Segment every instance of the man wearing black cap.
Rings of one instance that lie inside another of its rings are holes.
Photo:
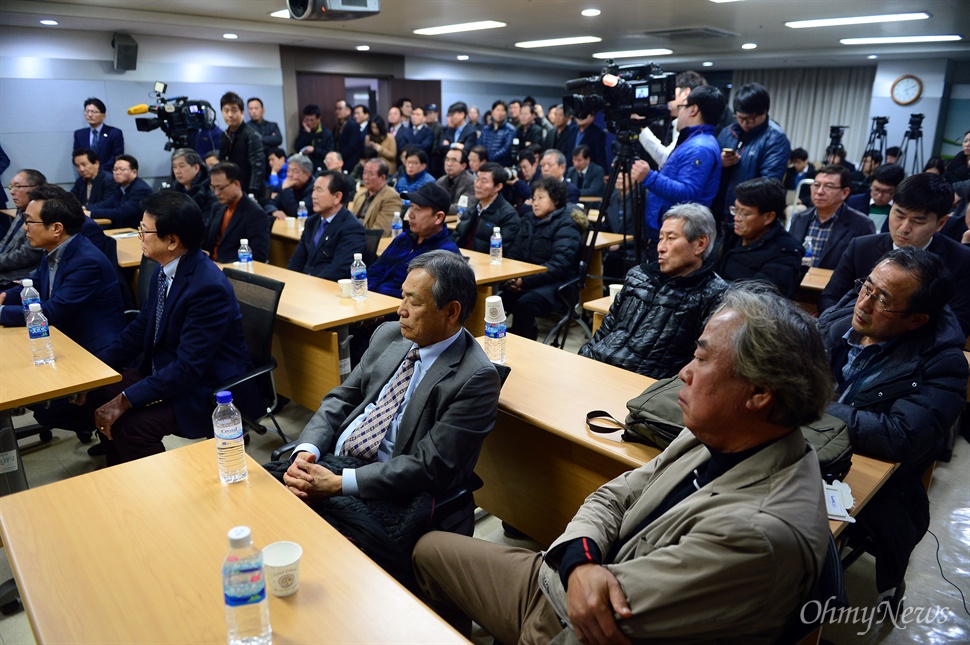
[[[410,231],[399,234],[388,247],[368,269],[368,290],[400,298],[402,285],[408,274],[408,265],[413,258],[426,252],[439,249],[459,253],[458,247],[452,240],[444,222],[451,204],[451,198],[447,191],[435,183],[430,183],[422,186],[419,190],[406,193],[402,197],[412,203],[408,216]]]

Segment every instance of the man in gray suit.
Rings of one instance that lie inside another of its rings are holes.
[[[17,211],[6,233],[0,240],[0,280],[16,280],[30,275],[40,263],[43,249],[32,247],[27,238],[24,223],[26,216],[24,212],[29,202],[29,194],[36,188],[47,183],[45,176],[37,170],[23,168],[14,175],[8,188]]]
[[[728,290],[697,343],[694,360],[679,372],[684,384],[678,398],[686,427],[665,451],[648,464],[624,474],[593,492],[548,551],[540,553],[438,532],[423,536],[414,550],[415,576],[428,601],[460,629],[470,617],[501,642],[607,643],[652,642],[775,642],[812,592],[830,539],[817,456],[797,428],[820,417],[833,390],[821,336],[810,316],[766,287],[743,285]]]
[[[433,504],[448,498],[452,492],[468,487],[483,441],[495,422],[500,385],[499,375],[471,334],[462,326],[474,307],[476,296],[474,272],[461,256],[445,251],[431,251],[412,260],[402,289],[403,300],[397,312],[401,321],[386,323],[376,330],[360,363],[344,383],[329,392],[301,435],[282,480],[289,490],[309,504],[400,580],[410,577],[409,553],[419,534],[398,534],[396,524],[420,524],[420,531],[427,528]],[[372,515],[384,525],[385,536],[372,520],[365,531],[355,526],[354,515]],[[369,450],[359,432],[369,426],[376,427]],[[403,396],[392,404],[395,392]],[[375,547],[369,540],[380,539]]]

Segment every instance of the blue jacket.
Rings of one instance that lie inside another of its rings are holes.
[[[143,213],[141,206],[142,200],[153,193],[152,189],[143,179],[136,177],[134,181],[125,188],[119,186],[117,198],[113,202],[98,206],[90,205],[91,218],[100,218],[111,219],[113,227],[120,228],[124,227],[137,228]]]
[[[441,231],[418,244],[416,235],[409,232],[403,232],[397,236],[378,258],[367,270],[368,278],[368,290],[394,297],[400,297],[403,283],[407,276],[409,262],[419,255],[434,250],[443,250],[459,253],[458,247],[452,240],[448,229],[444,226]]]
[[[90,148],[95,152],[100,162],[102,169],[109,171],[113,168],[113,164],[116,157],[124,154],[124,141],[123,132],[118,128],[103,124],[99,133],[98,141],[92,146],[90,142],[91,127],[85,127],[74,131],[74,150],[78,150]]]
[[[100,359],[115,369],[121,369],[139,356],[143,357],[138,369],[143,379],[127,388],[124,393],[133,407],[142,407],[163,399],[171,403],[182,435],[191,438],[212,436],[211,415],[214,408],[213,395],[215,388],[226,381],[244,374],[249,370],[251,361],[243,335],[241,311],[232,287],[223,272],[198,248],[182,256],[166,297],[157,342],[155,342],[155,314],[158,295],[156,287],[160,266],[154,270],[149,298],[143,305],[137,318],[124,328],[117,340],[98,354]],[[258,416],[260,403],[255,384],[251,382],[233,388],[234,402],[244,413]],[[157,371],[152,373],[152,359]]]
[[[779,124],[768,118],[764,124],[745,133],[737,123],[723,129],[718,137],[719,148],[736,148],[741,160],[734,166],[725,170],[724,176],[727,182],[724,208],[726,213],[735,201],[735,186],[739,183],[758,177],[774,178],[782,181],[786,172],[791,149],[790,141]],[[741,145],[738,150],[739,140]]]
[[[287,266],[291,270],[334,281],[345,278],[350,278],[350,269],[354,253],[364,253],[366,245],[364,227],[350,211],[343,207],[333,218],[326,228],[318,246],[313,241],[321,220],[320,214],[313,214],[307,220],[304,231],[294,253]]]
[[[413,178],[409,177],[407,174],[403,174],[400,179],[396,182],[394,188],[400,195],[410,191],[416,191],[424,185],[435,182],[434,177],[425,170],[420,173]]]
[[[649,192],[646,209],[646,224],[649,229],[659,232],[663,216],[672,205],[689,202],[710,206],[718,190],[721,170],[720,149],[714,136],[715,126],[705,125],[685,127],[680,136],[680,143],[669,156],[661,171],[651,171],[642,183]]]
[[[512,141],[515,136],[515,130],[506,120],[500,128],[496,129],[494,124],[483,129],[477,143],[483,146],[488,150],[488,160],[499,164],[504,167],[508,167],[513,165],[511,154]]]
[[[99,249],[82,234],[75,234],[63,252],[56,272],[51,295],[47,253],[43,253],[40,265],[30,276],[41,297],[42,310],[50,323],[91,353],[99,352],[115,340],[126,325],[116,269]],[[22,287],[18,285],[6,291],[6,299],[0,310],[0,324],[7,326],[23,326],[25,322],[21,298]]]

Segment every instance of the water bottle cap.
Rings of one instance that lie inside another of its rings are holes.
[[[241,246],[244,245],[248,246],[249,242],[248,238],[241,238],[240,240],[240,244]]]
[[[40,303],[33,303],[29,304],[29,311],[32,312],[39,312],[41,311],[41,307]]]
[[[224,405],[228,404],[232,402],[232,393],[229,391],[221,391],[216,394],[216,401],[218,405]]]
[[[23,288],[33,287],[33,283],[32,279],[28,278],[24,278],[21,282]]]
[[[462,194],[459,198],[457,204],[459,207],[466,208],[468,205],[468,195],[466,194]]]
[[[229,530],[228,535],[229,541],[231,548],[243,548],[252,544],[252,540],[251,529],[247,526],[237,526]]]
[[[361,261],[362,259],[362,253],[354,253],[353,257],[354,261]]]
[[[486,309],[485,318],[485,323],[498,323],[506,320],[506,316],[503,302],[500,296],[487,296],[485,304]]]
[[[299,201],[299,207],[304,207],[305,209],[305,201],[301,201],[303,200]]]
[[[393,213],[394,217],[400,217],[400,211],[396,211]]]
[[[497,226],[493,228],[493,233],[500,233],[500,227],[497,227]]]

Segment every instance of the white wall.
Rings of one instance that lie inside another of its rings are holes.
[[[266,118],[283,123],[282,73],[278,45],[204,41],[141,35],[134,36],[138,44],[137,70],[125,72],[114,71],[110,32],[100,32],[4,27],[0,29],[0,143],[11,160],[11,168],[0,178],[6,184],[18,168],[29,167],[43,171],[53,183],[70,184],[77,178],[70,159],[74,130],[85,126],[82,103],[90,95],[102,99],[108,107],[107,123],[124,130],[126,150],[140,161],[140,176],[150,181],[170,174],[169,153],[162,149],[167,139],[159,129],[148,134],[136,131],[134,117],[126,114],[127,107],[140,103],[153,103],[151,92],[155,80],[168,83],[167,97],[182,96],[209,101],[218,113],[220,96],[228,89],[244,97],[259,96],[266,106]]]

